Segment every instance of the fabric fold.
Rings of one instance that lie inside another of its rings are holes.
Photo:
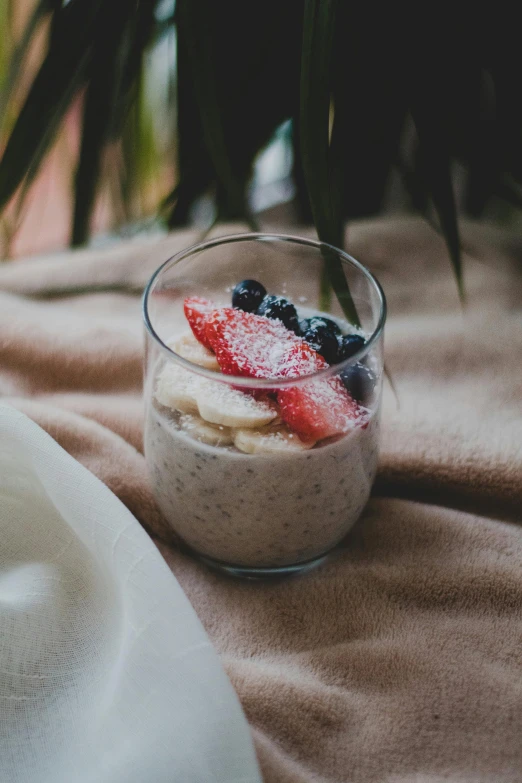
[[[132,783],[146,780],[239,783],[260,781],[250,732],[235,693],[198,618],[152,541],[121,502],[100,482],[27,417],[9,406],[0,405],[0,752],[2,780],[12,783]]]
[[[141,325],[139,290],[155,267],[176,251],[199,239],[194,231],[174,232],[160,242],[138,242],[0,265],[0,395],[41,425],[62,447],[106,484],[152,535],[203,624],[240,699],[252,732],[265,783],[522,783],[522,244],[519,232],[461,221],[467,306],[461,307],[443,239],[415,217],[354,221],[347,231],[348,251],[378,276],[390,305],[385,337],[386,362],[396,386],[398,401],[385,384],[380,464],[374,494],[362,517],[334,557],[306,577],[268,584],[248,584],[219,577],[181,553],[154,503],[142,450]],[[21,584],[36,585],[28,593],[50,589],[54,572],[34,570],[31,564],[3,575],[3,610],[38,617],[37,596],[28,595],[23,607],[12,606]],[[100,684],[128,643],[120,633],[121,603],[109,582],[93,633],[112,627],[118,642],[98,676]],[[310,235],[309,227],[279,226],[279,233]],[[142,596],[155,617],[157,591]],[[116,544],[115,556],[122,557],[127,533]],[[184,666],[206,651],[197,649],[187,655]],[[89,587],[94,577],[91,569],[81,578]],[[138,738],[133,749],[137,756],[144,750]],[[150,564],[137,564],[133,578]],[[238,224],[220,231],[245,231]],[[232,709],[230,731],[234,730],[236,714]],[[65,590],[60,605],[72,600]],[[174,773],[168,780],[190,780]]]

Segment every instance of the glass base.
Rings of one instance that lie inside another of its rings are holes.
[[[190,554],[208,567],[215,571],[237,578],[255,580],[262,580],[283,578],[289,576],[301,574],[311,570],[322,564],[329,557],[330,552],[321,555],[314,559],[295,564],[275,567],[257,567],[237,566],[218,561],[190,550]]]

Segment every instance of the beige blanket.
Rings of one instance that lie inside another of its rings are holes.
[[[522,240],[501,231],[472,225],[465,226],[467,307],[462,311],[441,240],[419,220],[364,222],[350,228],[350,250],[378,275],[387,293],[390,314],[386,332],[386,358],[398,390],[398,405],[389,387],[385,389],[383,447],[375,495],[337,557],[310,575],[274,584],[247,584],[218,577],[179,553],[156,508],[148,485],[142,447],[141,365],[142,337],[138,291],[159,261],[198,238],[193,232],[180,232],[158,242],[126,243],[100,252],[86,251],[0,266],[0,394],[34,418],[70,452],[109,485],[156,539],[215,643],[251,723],[264,776],[268,783],[433,783],[441,781],[512,783],[522,780],[522,442]],[[93,291],[74,297],[71,292],[86,285]]]

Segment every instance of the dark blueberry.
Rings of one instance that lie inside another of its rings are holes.
[[[319,323],[309,326],[301,335],[309,345],[322,356],[330,364],[334,364],[338,362],[339,342],[338,337],[330,330],[328,326]]]
[[[327,330],[334,335],[339,338],[343,335],[337,323],[332,320],[322,316],[313,316],[313,317],[305,319],[300,322],[300,327],[303,334],[306,331],[310,328],[319,326]]]
[[[372,371],[364,363],[358,362],[341,372],[341,379],[346,389],[356,401],[365,405],[371,404],[376,383],[376,379]]]
[[[248,312],[255,312],[263,300],[266,295],[266,290],[262,284],[254,280],[247,279],[237,284],[234,289],[232,295],[232,307]]]
[[[283,297],[272,295],[265,296],[258,308],[257,314],[273,319],[280,319],[286,327],[296,333],[299,333],[299,324],[296,309],[294,305]]]
[[[339,353],[339,361],[342,361],[351,357],[364,346],[366,341],[361,335],[355,334],[350,334],[343,337],[340,342]]]

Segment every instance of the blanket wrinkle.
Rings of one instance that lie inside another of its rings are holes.
[[[376,487],[364,514],[330,560],[307,576],[261,584],[234,581],[207,570],[179,551],[176,536],[163,521],[150,490],[142,447],[143,411],[141,396],[143,334],[138,293],[159,263],[200,238],[194,230],[178,231],[157,240],[133,240],[103,249],[88,249],[0,265],[0,396],[29,415],[118,495],[150,534],[191,601],[220,654],[250,723],[265,781],[273,783],[522,783],[522,240],[512,232],[472,222],[464,223],[466,306],[460,304],[444,243],[426,224],[413,217],[361,221],[349,226],[349,252],[376,272],[387,294],[386,360],[397,386],[399,406],[387,386],[384,394],[382,446]],[[243,225],[221,226],[214,234],[245,230]]]

